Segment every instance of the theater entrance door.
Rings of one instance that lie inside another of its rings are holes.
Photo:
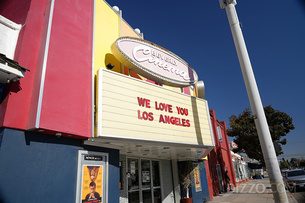
[[[157,203],[161,202],[161,193],[160,174],[160,170],[159,161],[153,160],[142,159],[132,158],[127,158],[127,171],[128,193],[128,203],[139,203],[137,202],[145,203]]]

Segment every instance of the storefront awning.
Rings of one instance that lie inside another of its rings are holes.
[[[120,150],[120,154],[133,157],[137,157],[153,159],[168,159],[166,160],[176,159],[180,161],[191,160],[199,160],[204,158],[215,146],[202,146],[185,144],[157,142],[153,142],[149,141],[140,140],[120,139],[122,138],[114,139],[116,138],[109,139],[101,137],[96,138],[89,138],[84,144],[101,147],[116,149]]]

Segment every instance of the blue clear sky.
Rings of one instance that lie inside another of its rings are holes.
[[[206,96],[210,109],[214,109],[218,120],[227,122],[229,128],[229,116],[234,115],[239,115],[245,108],[250,106],[234,44],[225,10],[219,8],[219,0],[193,1],[172,1],[156,0],[152,1],[134,0],[129,1],[109,0],[107,2],[112,6],[117,6],[122,10],[124,19],[134,28],[139,28],[144,34],[144,39],[155,43],[175,53],[191,65],[197,73],[200,80],[204,81],[206,88]],[[236,8],[239,20],[242,24],[242,30],[262,100],[263,106],[271,105],[276,109],[284,112],[292,117],[295,129],[286,136],[288,143],[283,148],[285,158],[298,157],[305,157],[305,121],[304,117],[305,89],[305,1],[301,0],[279,1],[256,1],[237,0]]]

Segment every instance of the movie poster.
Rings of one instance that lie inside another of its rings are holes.
[[[103,166],[97,165],[84,165],[83,168],[83,175],[82,180],[83,178],[82,185],[82,203],[101,203],[102,201],[102,194],[103,174]]]
[[[200,173],[199,166],[196,166],[194,170],[194,174],[195,188],[196,192],[198,192],[202,191],[200,177]]]

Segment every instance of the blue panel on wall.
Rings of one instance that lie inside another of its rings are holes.
[[[83,150],[104,152],[109,154],[109,186],[108,190],[109,194],[108,198],[109,202],[119,203],[119,151],[110,149],[88,146],[83,145],[81,140],[45,135],[31,132],[27,132],[10,129],[2,129],[0,133],[0,202],[27,202],[48,203],[61,202],[70,203],[75,202],[77,173],[77,166],[78,150]]]
[[[204,162],[198,162],[199,166],[200,179],[201,183],[201,187],[202,191],[198,192],[197,193],[194,184],[192,186],[192,192],[193,202],[204,202],[208,200],[210,200],[209,195],[209,190],[208,186],[206,170],[205,167]]]

